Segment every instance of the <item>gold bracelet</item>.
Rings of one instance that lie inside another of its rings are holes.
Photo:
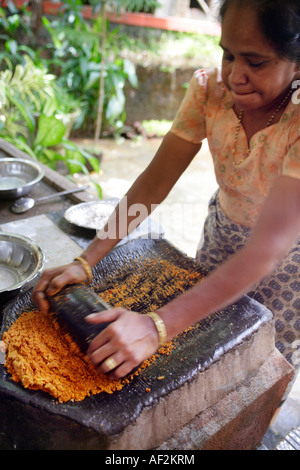
[[[146,314],[153,320],[153,321],[156,327],[158,333],[159,339],[159,345],[161,346],[166,343],[167,335],[165,324],[161,317],[156,313],[154,312],[150,312]]]
[[[73,260],[75,261],[79,261],[82,264],[87,275],[87,284],[91,283],[93,276],[92,270],[90,266],[86,260],[81,257],[77,257]]]

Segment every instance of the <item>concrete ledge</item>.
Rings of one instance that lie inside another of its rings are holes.
[[[159,449],[214,450],[254,450],[259,446],[289,382],[293,374],[293,369],[280,353],[275,349],[264,364],[260,367],[252,377],[247,378],[234,390],[229,393],[221,400],[195,417],[189,424],[176,433],[172,437],[159,447]]]

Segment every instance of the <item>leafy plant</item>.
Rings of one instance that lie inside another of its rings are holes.
[[[44,100],[46,100],[54,94],[54,89],[52,83],[54,76],[47,73],[46,70],[35,67],[32,61],[29,57],[25,57],[25,65],[18,64],[14,71],[8,68],[0,73],[0,118],[1,122],[0,131],[2,135],[10,135],[15,138],[18,134],[24,135],[28,139],[33,132],[35,127],[35,114],[41,112]]]
[[[81,133],[93,127],[96,141],[104,128],[110,130],[114,133],[118,133],[122,128],[126,119],[124,86],[128,80],[132,87],[137,87],[137,79],[134,65],[127,59],[120,58],[120,42],[129,43],[129,39],[120,34],[120,27],[111,31],[107,17],[108,12],[114,12],[118,14],[122,11],[152,11],[160,4],[155,0],[92,0],[88,1],[76,0],[66,0],[60,4],[59,15],[50,22],[47,18],[43,18],[43,25],[50,35],[52,43],[47,43],[42,52],[34,44],[34,37],[30,28],[30,11],[25,3],[21,9],[16,7],[12,1],[8,0],[6,9],[0,9],[0,24],[3,28],[4,34],[0,36],[3,49],[0,53],[0,64],[6,62],[10,67],[14,67],[18,64],[24,64],[24,54],[29,55],[36,65],[44,63],[51,72],[58,76],[56,84],[64,90],[69,90],[75,98],[84,98],[81,102],[80,113],[75,122],[74,129],[81,129]],[[90,21],[85,20],[82,13],[83,8],[86,3],[92,6],[94,15]],[[26,45],[15,39],[22,37],[22,31],[26,32]],[[49,58],[45,59],[45,53]]]
[[[81,108],[81,114],[75,123],[75,128],[90,127],[91,122],[95,122],[95,141],[99,138],[104,121],[107,128],[111,128],[117,133],[123,126],[126,116],[125,111],[125,100],[124,87],[127,79],[133,87],[137,87],[137,79],[134,65],[127,59],[120,59],[119,54],[119,43],[120,39],[119,28],[109,31],[107,17],[107,9],[116,7],[114,1],[90,2],[94,8],[94,17],[90,23],[84,20],[82,14],[83,3],[79,0],[67,0],[62,7],[60,17],[51,22],[44,17],[43,24],[51,36],[53,43],[53,57],[52,62],[58,69],[58,84],[63,87],[71,89],[75,97],[84,95],[85,99],[84,104]]]
[[[155,0],[124,0],[124,6],[127,11],[147,12],[154,12],[156,8],[157,8],[162,5],[161,4]]]
[[[172,124],[172,122],[167,120],[150,120],[146,121],[142,121],[142,126],[145,130],[146,131],[148,136],[155,136],[160,137],[165,136],[168,131],[169,131]]]
[[[89,176],[91,176],[87,167],[87,161],[94,172],[99,173],[100,169],[99,160],[69,140],[64,138],[66,128],[63,122],[53,116],[48,116],[40,114],[37,124],[37,131],[31,146],[28,145],[24,137],[20,136],[15,139],[9,139],[19,148],[38,160],[51,168],[56,169],[57,162],[62,161],[68,168],[70,175],[81,172]],[[99,197],[102,198],[102,191],[100,185],[94,182],[91,177],[91,180],[96,187]]]
[[[17,147],[36,159],[54,169],[58,161],[63,161],[67,166],[71,175],[79,171],[89,175],[86,164],[88,161],[94,171],[99,172],[100,168],[99,161],[94,157],[65,138],[66,126],[57,116],[59,111],[63,111],[55,97],[56,89],[53,75],[48,74],[46,70],[35,67],[30,58],[25,57],[25,65],[18,64],[14,72],[8,69],[0,73],[0,137],[12,143]],[[102,197],[101,188],[97,184],[98,195]]]
[[[29,55],[34,60],[36,54],[33,48],[34,44],[34,36],[27,20],[30,18],[30,13],[28,9],[28,3],[24,3],[21,8],[17,8],[11,0],[7,0],[7,9],[0,7],[0,64],[11,65],[24,64],[24,54]],[[21,43],[20,39],[22,36],[27,38],[27,45]],[[15,40],[18,36],[19,41]]]

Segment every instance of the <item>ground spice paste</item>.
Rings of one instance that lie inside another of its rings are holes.
[[[166,343],[160,350],[141,365],[140,369],[124,379],[112,381],[104,374],[99,373],[83,354],[66,333],[62,331],[53,314],[33,310],[23,312],[2,337],[6,347],[6,361],[5,365],[13,380],[21,383],[25,388],[47,392],[61,403],[69,401],[80,401],[88,396],[102,392],[111,393],[120,389],[154,361],[156,360],[159,354],[169,354],[173,346],[172,342]],[[164,302],[166,297],[175,296],[184,290],[200,281],[204,277],[200,273],[177,267],[167,261],[159,261],[153,275],[153,265],[145,266],[146,271],[136,272],[134,266],[123,279],[115,280],[109,288],[100,292],[101,297],[113,307],[120,306],[142,313],[159,308]],[[145,272],[152,272],[151,276],[145,276]]]

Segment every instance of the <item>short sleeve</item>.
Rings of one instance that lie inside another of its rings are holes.
[[[182,103],[177,113],[171,128],[171,132],[188,141],[194,143],[201,143],[206,136],[206,119],[205,119],[207,99],[207,86],[208,76],[206,71],[202,70],[199,70],[194,73]]]
[[[290,149],[284,159],[283,166],[283,175],[294,177],[300,179],[300,136],[296,141],[290,148]]]

